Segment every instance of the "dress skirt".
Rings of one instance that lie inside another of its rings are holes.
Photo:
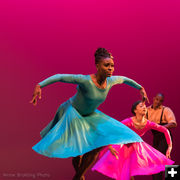
[[[59,107],[55,116],[55,117],[41,132],[42,139],[36,144],[31,148],[35,151],[40,154],[48,157],[61,158],[75,157],[79,155],[82,155],[94,149],[112,144],[123,144],[135,142],[140,142],[143,140],[136,133],[118,121],[106,115],[97,109],[91,114],[86,116],[82,116],[71,104],[70,100],[68,100]]]
[[[118,151],[118,155],[119,159],[116,159],[107,148],[105,148],[100,152],[100,156],[99,159],[92,169],[97,171],[105,175],[117,180],[130,180],[131,175],[132,176],[139,175],[149,175],[158,173],[161,171],[165,171],[165,165],[171,165],[175,162],[165,157],[166,156],[145,142],[139,142],[141,143],[136,143],[117,145],[113,145],[113,149],[114,148]]]

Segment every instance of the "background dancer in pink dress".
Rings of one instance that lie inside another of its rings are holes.
[[[174,163],[174,161],[170,160],[170,155],[172,148],[172,143],[171,138],[169,132],[166,128],[148,120],[145,117],[147,110],[146,105],[142,101],[138,101],[133,104],[132,109],[133,117],[123,120],[122,123],[129,127],[139,135],[143,136],[147,130],[153,129],[161,132],[165,135],[168,146],[168,148],[166,152],[166,156],[161,153],[145,142],[141,142],[128,144],[116,145],[111,145],[107,147],[101,151],[99,160],[91,170],[96,170],[103,174],[115,179],[124,180],[135,179],[131,176],[140,175],[148,175],[157,173],[165,170],[165,165],[170,165]]]

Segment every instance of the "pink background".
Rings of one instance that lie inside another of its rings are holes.
[[[7,179],[6,174],[13,177],[9,179],[32,179],[31,175],[35,175],[36,179],[69,180],[75,174],[71,162],[71,158],[65,159],[52,159],[38,155],[30,148],[40,140],[39,132],[53,117],[58,106],[76,92],[75,85],[61,83],[57,83],[43,89],[42,99],[36,107],[29,104],[35,84],[47,77],[59,73],[90,74],[95,72],[94,59],[94,53],[97,47],[104,47],[111,51],[115,59],[115,75],[123,75],[131,78],[135,80],[145,87],[151,102],[153,97],[157,92],[161,92],[165,94],[165,105],[169,106],[174,112],[178,121],[180,117],[180,101],[179,69],[180,65],[179,61],[180,55],[180,13],[179,8],[180,4],[178,0],[110,0],[78,0],[74,1],[62,0],[5,0],[0,2],[0,68],[1,96],[0,159],[0,179]],[[105,113],[119,120],[131,116],[130,109],[132,103],[140,98],[138,91],[125,85],[113,87],[106,101],[98,108]],[[180,130],[178,126],[173,132],[174,138],[172,159],[176,161],[176,164],[180,164],[180,147],[179,142]],[[87,179],[109,179],[104,176],[95,172],[88,171],[87,175]],[[151,143],[151,132],[145,135],[146,140]],[[18,172],[22,176],[24,174],[30,177],[17,177]],[[143,176],[136,179],[143,179]],[[51,177],[46,177],[47,173]],[[16,178],[12,175],[15,174]]]

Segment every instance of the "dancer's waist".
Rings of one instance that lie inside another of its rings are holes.
[[[79,114],[83,116],[87,116],[93,113],[94,113],[94,112],[96,109],[96,107],[91,105],[86,104],[78,101],[78,100],[74,98],[74,95],[73,97],[69,99],[69,101],[73,107],[77,110]]]

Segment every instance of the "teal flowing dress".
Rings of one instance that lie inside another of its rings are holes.
[[[98,106],[105,101],[106,98],[109,91],[113,85],[120,84],[124,83],[138,89],[142,87],[133,80],[123,76],[113,76],[107,78],[106,88],[102,89],[97,87],[92,80],[90,75],[83,75],[61,74],[57,74],[50,77],[39,83],[41,88],[48,85],[59,81],[61,82],[77,84],[77,93],[67,101],[60,105],[53,120],[40,132],[42,139],[36,144],[31,148],[35,151],[40,154],[48,157],[61,158],[75,157],[79,155],[82,155],[94,149],[112,144],[123,144],[135,142],[140,142],[143,140],[136,133],[118,121],[108,116],[97,109]]]

